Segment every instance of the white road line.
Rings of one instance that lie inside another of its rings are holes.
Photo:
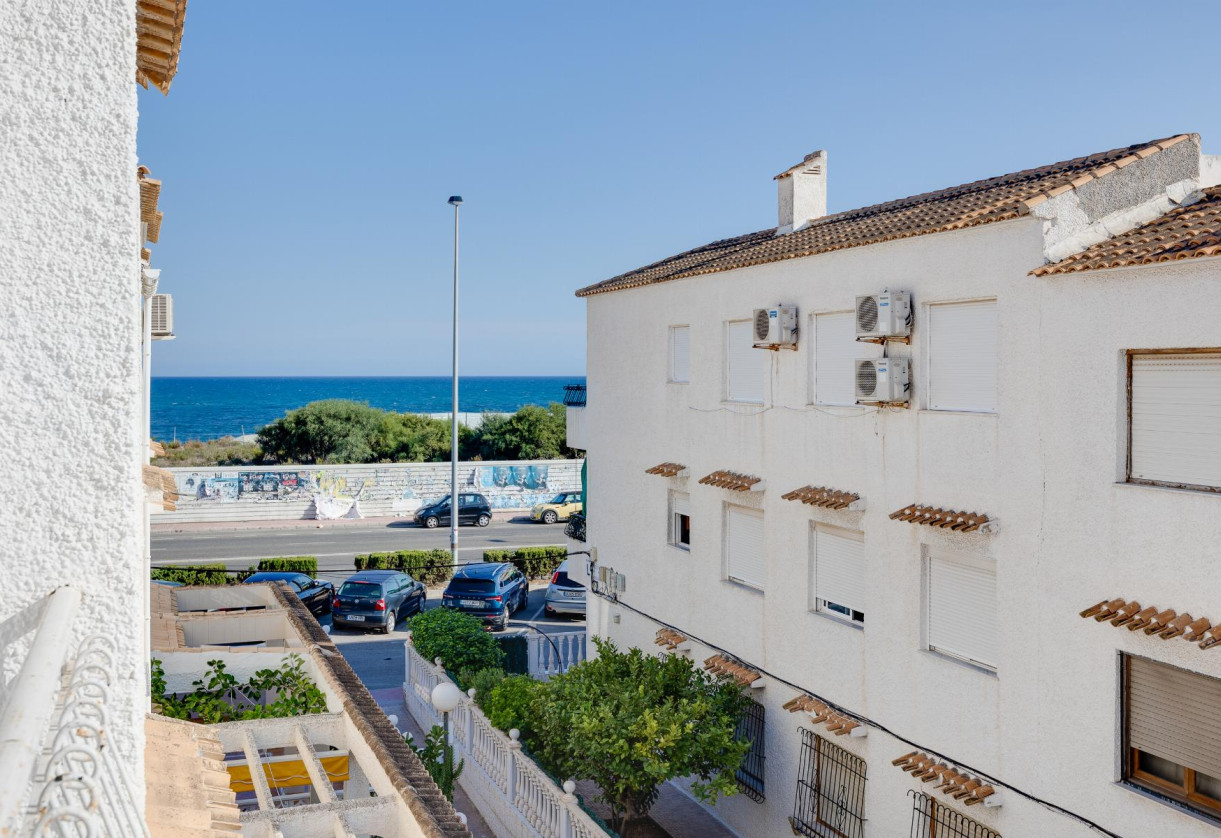
[[[527,619],[527,622],[532,622],[538,619],[538,617],[544,612],[546,605],[545,601],[532,616]]]

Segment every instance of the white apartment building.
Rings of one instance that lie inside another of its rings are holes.
[[[761,732],[739,778],[744,792],[710,809],[739,836],[1034,838],[1038,836],[1216,836],[1221,825],[1221,652],[1211,651],[1221,616],[1221,295],[1221,168],[1195,135],[1181,135],[861,209],[826,216],[827,155],[819,152],[779,175],[779,226],[684,253],[578,291],[588,304],[588,399],[569,444],[588,450],[588,546],[593,548],[589,629],[620,644],[690,657],[742,682],[759,706],[743,728]]]

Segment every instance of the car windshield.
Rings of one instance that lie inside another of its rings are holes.
[[[366,598],[377,599],[382,597],[382,589],[380,583],[364,581],[348,581],[344,583],[339,592],[339,596],[348,596],[360,598]]]
[[[494,581],[487,579],[461,579],[455,578],[450,581],[447,593],[491,593],[495,588]]]
[[[449,503],[450,497],[448,494],[433,503],[432,506],[447,506]]]
[[[551,503],[557,504],[561,504],[566,502],[567,496],[561,493],[556,496],[552,499]]]

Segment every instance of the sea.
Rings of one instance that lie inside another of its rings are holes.
[[[201,440],[253,434],[288,411],[321,399],[350,399],[395,412],[449,413],[452,402],[450,377],[153,377],[151,385],[151,434],[156,440]],[[546,405],[563,400],[565,384],[585,384],[584,376],[500,377],[469,377],[460,378],[460,413],[513,412],[526,405]]]

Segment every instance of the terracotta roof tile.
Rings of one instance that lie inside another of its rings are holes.
[[[697,483],[740,492],[750,491],[762,482],[762,478],[726,470],[717,470],[702,478]]]
[[[958,770],[953,766],[920,752],[912,752],[891,762],[925,783],[936,782],[935,790],[962,802],[968,806],[978,804],[995,793],[995,789],[977,778]]]
[[[1142,607],[1138,601],[1116,598],[1102,601],[1080,612],[1079,616],[1083,618],[1093,617],[1098,622],[1110,622],[1113,627],[1124,627],[1131,631],[1143,630],[1145,634],[1167,640],[1181,637],[1189,642],[1197,643],[1204,650],[1221,645],[1221,623],[1214,625],[1206,618],[1195,618],[1189,613],[1178,614],[1174,609],[1160,609],[1154,606]]]
[[[733,679],[743,686],[749,686],[761,677],[760,673],[741,664],[723,655],[714,655],[705,660],[704,668],[716,676]]]
[[[666,628],[662,628],[657,631],[655,639],[655,644],[664,647],[669,650],[675,650],[680,645],[687,642],[687,638],[679,632]]]
[[[823,487],[806,486],[781,495],[783,500],[796,500],[808,505],[837,510],[847,509],[851,504],[860,500],[860,494]]]
[[[685,470],[686,466],[678,463],[666,462],[657,465],[646,470],[646,474],[662,476],[667,478],[676,476]]]
[[[136,7],[137,57],[136,82],[147,88],[150,83],[166,94],[176,73],[181,47],[187,0],[138,0]]]
[[[1196,258],[1221,256],[1221,186],[1204,190],[1202,200],[1185,206],[1180,206],[1151,222],[1097,244],[1081,252],[1031,271],[1032,276],[1045,276],[1167,262]]]
[[[808,695],[802,694],[784,704],[783,708],[791,712],[805,712],[810,714],[814,723],[825,725],[828,731],[837,735],[847,735],[854,729],[860,727],[860,723],[851,718],[832,709],[827,704]]]
[[[912,504],[891,514],[890,519],[903,521],[961,532],[974,532],[986,529],[985,525],[993,523],[987,515],[979,513],[971,513],[938,508],[926,505]]]
[[[1047,198],[1073,188],[1073,183],[1087,183],[1139,159],[1138,152],[1153,153],[1188,138],[1188,134],[1114,150],[826,216],[795,232],[777,236],[774,228],[714,242],[577,290],[580,297],[883,242],[980,225],[1019,217]]]

